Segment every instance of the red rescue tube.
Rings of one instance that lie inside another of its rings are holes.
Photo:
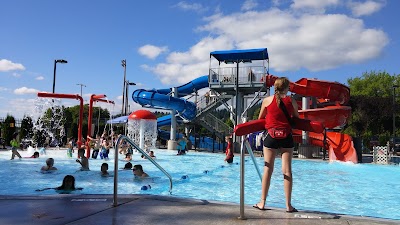
[[[257,119],[259,120],[254,120],[244,123],[237,125],[234,129],[234,133],[239,136],[245,135],[259,131],[264,130],[265,130],[265,119]],[[296,129],[318,133],[322,133],[324,130],[324,126],[322,122],[314,121],[306,120],[308,119],[293,118],[295,124],[293,128]]]

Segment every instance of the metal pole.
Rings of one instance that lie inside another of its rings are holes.
[[[86,85],[81,83],[75,85],[80,85],[81,86],[80,89],[81,95],[80,95],[81,97],[83,93],[82,90],[83,86],[86,87]]]
[[[125,59],[121,61],[121,64],[124,68],[124,75],[123,86],[122,101],[122,108],[121,115],[125,115],[124,111],[125,105],[125,93],[126,77],[126,59]]]
[[[54,67],[53,80],[53,84],[52,93],[55,93],[55,87],[56,73],[56,68],[57,60],[54,60]]]
[[[395,93],[395,89],[400,86],[396,85],[393,85],[393,112],[393,152],[395,147],[396,142],[395,138],[396,136],[396,132],[395,117],[396,116],[395,113],[396,109],[395,111],[396,106],[395,103],[396,105],[395,97],[396,99]]]
[[[244,179],[245,161],[245,153],[244,144],[245,140],[244,137],[241,143],[240,156],[241,163],[240,164],[240,215],[237,219],[246,220],[246,218],[244,214],[244,204],[245,200],[244,185],[245,181]]]
[[[128,104],[129,106],[128,102],[128,98],[129,86],[129,81],[126,81],[125,98],[125,115],[129,112],[128,109]]]

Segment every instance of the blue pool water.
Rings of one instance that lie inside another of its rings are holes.
[[[396,212],[400,207],[400,167],[367,164],[331,163],[321,161],[299,160],[293,160],[294,183],[292,204],[300,210],[311,210],[342,214],[386,218],[400,220],[400,214]],[[73,194],[113,194],[113,177],[100,177],[100,165],[104,162],[108,162],[111,174],[114,167],[113,152],[109,161],[99,160],[90,160],[90,171],[78,171],[79,165],[75,162],[76,152],[73,158],[67,158],[65,150],[47,151],[47,155],[36,159],[28,158],[9,160],[11,153],[7,151],[0,151],[0,195],[58,195],[53,189],[37,193],[35,189],[60,186],[64,176],[71,173],[76,179],[76,186],[85,188],[81,191],[77,191]],[[239,190],[240,176],[239,155],[235,156],[233,165],[227,165],[223,160],[225,155],[207,153],[191,152],[183,156],[176,156],[176,151],[160,150],[155,150],[156,160],[173,178],[172,196],[190,198],[202,199],[225,202],[239,203],[240,199]],[[169,195],[169,181],[166,176],[147,160],[141,159],[139,153],[134,153],[134,160],[131,164],[141,164],[145,171],[153,178],[145,179],[140,181],[133,179],[132,171],[119,170],[118,175],[119,180],[118,189],[118,194],[146,194]],[[246,156],[245,203],[249,205],[256,203],[260,199],[261,184],[251,159]],[[267,202],[267,206],[284,208],[284,198],[281,168],[281,160],[277,159]],[[39,172],[47,157],[53,157],[58,171],[50,174],[43,174]],[[141,190],[141,186],[151,185],[150,190]],[[263,158],[257,158],[257,163],[262,166]],[[28,152],[22,151],[21,156],[31,156]],[[121,160],[118,167],[122,167],[126,163]]]

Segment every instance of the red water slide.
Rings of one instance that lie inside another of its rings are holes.
[[[331,103],[328,107],[303,110],[299,110],[300,118],[306,119],[312,121],[322,122],[326,128],[331,129],[346,124],[351,114],[351,108],[343,105],[349,101],[350,95],[350,91],[348,87],[337,82],[324,81],[315,79],[302,78],[299,81],[290,83],[290,91],[300,95],[316,97],[320,99],[324,99],[324,103]],[[351,161],[357,164],[357,155],[353,143],[352,138],[348,135],[336,132],[326,132],[326,147],[324,143],[324,134],[321,133],[309,132],[309,144],[329,148],[329,160]],[[265,78],[266,85],[271,87],[278,77],[271,75],[267,75]],[[301,131],[303,130],[294,129],[293,134],[298,137],[294,140],[301,143]]]

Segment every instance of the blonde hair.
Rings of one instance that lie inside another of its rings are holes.
[[[274,85],[275,92],[274,94],[276,98],[277,105],[279,106],[280,104],[281,99],[281,95],[285,93],[289,88],[290,82],[287,77],[280,77],[275,80]]]

